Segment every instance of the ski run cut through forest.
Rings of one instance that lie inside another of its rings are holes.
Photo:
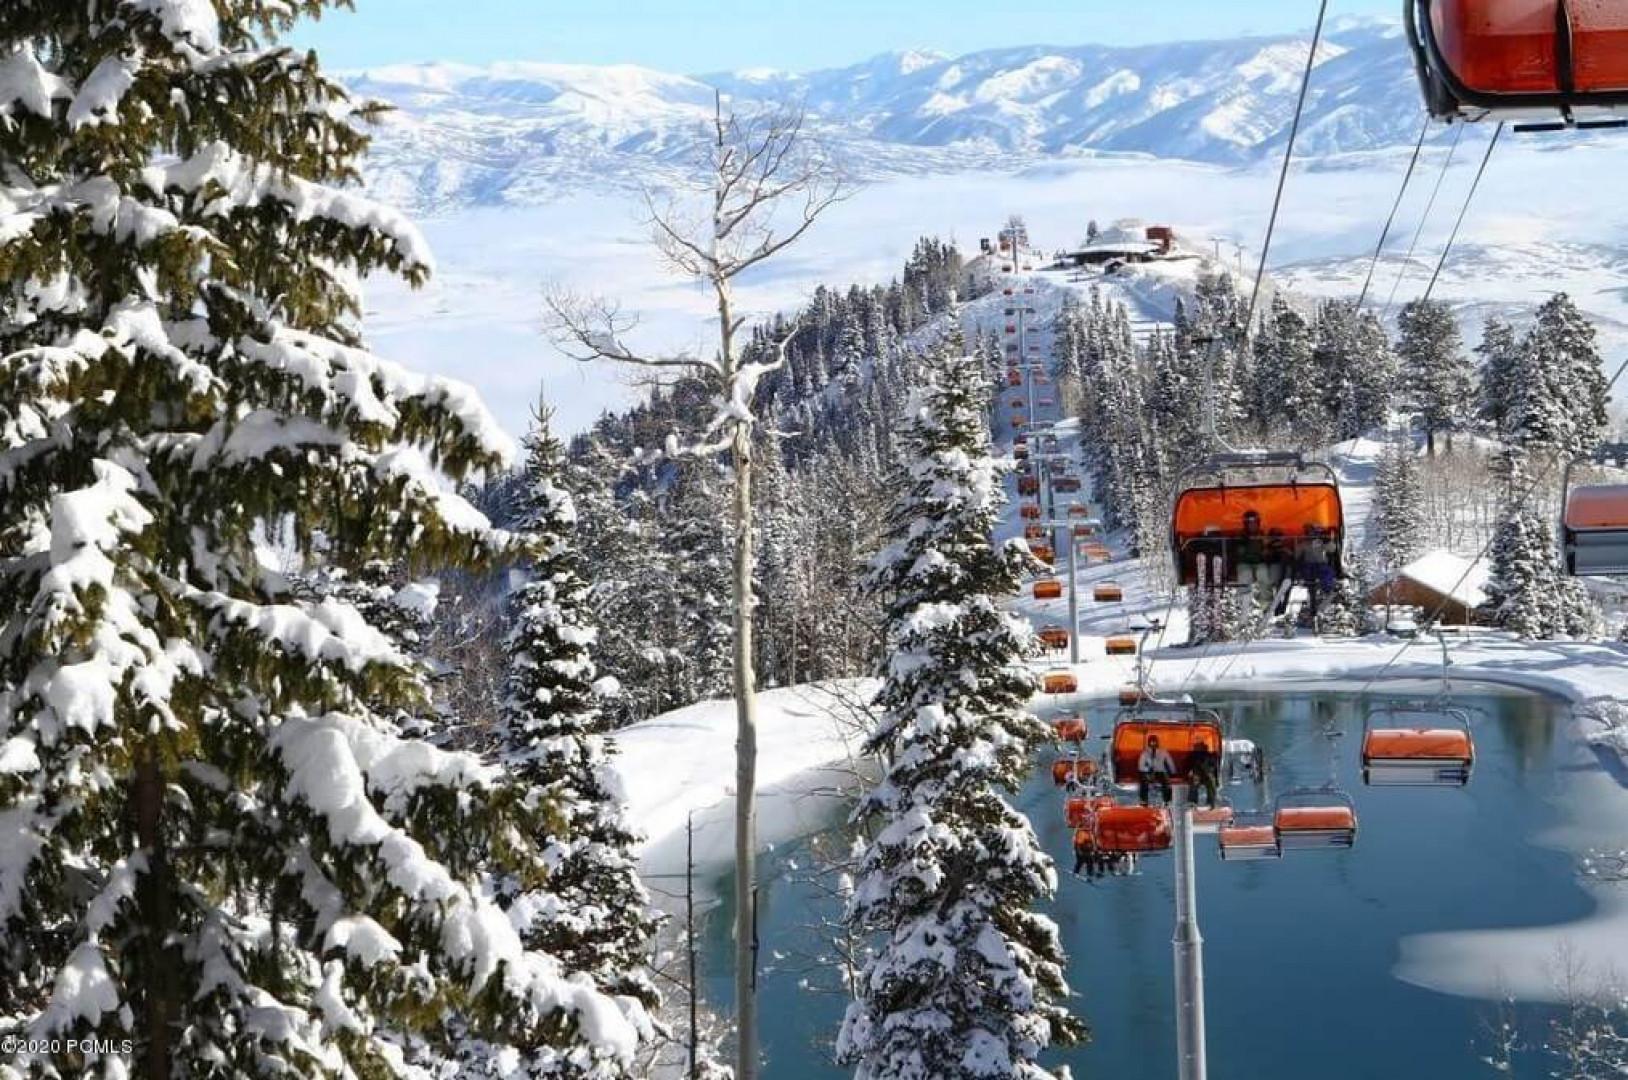
[[[1628,443],[1620,409],[1621,259],[1608,236],[1531,238],[1510,199],[1562,202],[1564,171],[1615,160],[1628,72],[1628,5],[1539,2],[1541,28],[1503,26],[1510,5],[1413,0],[1407,21],[1318,21],[1309,36],[1149,47],[890,54],[853,69],[682,77],[629,68],[427,65],[335,74],[294,41],[333,0],[5,0],[0,23],[0,1080],[444,1080],[839,1077],[873,1080],[1521,1075],[1596,1080],[1628,1074]],[[478,205],[487,231],[462,236],[445,293],[427,239],[392,194],[458,235]],[[1354,221],[1296,248],[1324,176]],[[453,302],[524,334],[524,362],[446,313]],[[616,271],[561,254],[571,237],[614,232]],[[1211,224],[1247,197],[1227,234],[1169,218],[1192,188]],[[1284,1025],[1322,1030],[1324,1043],[1247,1052]],[[380,340],[470,381],[401,367]],[[561,225],[531,249],[521,222]],[[1437,196],[1457,154],[1468,181]]]

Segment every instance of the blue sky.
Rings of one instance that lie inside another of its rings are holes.
[[[1004,45],[1105,43],[1122,44],[1280,32],[1309,27],[1316,18],[1317,0],[845,0],[405,0],[356,0],[356,13],[337,11],[297,36],[297,44],[317,46],[330,69],[442,59],[477,64],[506,59],[591,63],[633,63],[686,74],[764,66],[795,70],[845,65],[891,49],[928,48],[955,54]],[[1331,15],[1399,14],[1401,0],[1332,0]]]

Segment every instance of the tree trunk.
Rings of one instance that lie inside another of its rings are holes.
[[[752,452],[750,427],[737,422],[733,439],[732,456],[735,475],[734,525],[735,530],[734,591],[734,676],[737,718],[736,830],[735,835],[736,968],[737,1046],[735,1075],[738,1080],[755,1080],[757,1065],[756,1013],[755,870],[755,827],[756,737],[755,681],[752,665],[752,579],[753,561],[751,485]]]
[[[134,821],[138,844],[148,859],[146,870],[140,876],[137,896],[146,935],[146,1018],[148,1048],[145,1073],[149,1080],[169,1080],[171,1073],[171,1005],[174,989],[171,984],[167,940],[171,919],[167,858],[162,831],[162,814],[165,786],[156,748],[149,745],[143,749],[135,767],[132,795]]]

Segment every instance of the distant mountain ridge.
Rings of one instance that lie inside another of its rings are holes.
[[[855,65],[801,74],[755,69],[690,77],[625,65],[601,67],[521,62],[474,67],[451,64],[402,65],[348,73],[345,80],[357,91],[399,107],[376,142],[369,183],[383,195],[421,209],[540,202],[567,188],[670,180],[682,174],[710,113],[715,88],[746,104],[803,103],[815,130],[853,173],[870,177],[1022,163],[1062,155],[1126,153],[1230,165],[1249,163],[1281,149],[1292,115],[1310,34],[1127,47],[1039,45],[985,50],[957,57],[918,51],[884,54]],[[1324,34],[1302,124],[1300,153],[1315,158],[1411,143],[1421,115],[1401,26],[1386,20],[1346,20]]]

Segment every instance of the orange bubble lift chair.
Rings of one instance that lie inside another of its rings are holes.
[[[1217,830],[1218,853],[1223,861],[1254,861],[1280,858],[1282,854],[1276,830],[1270,821],[1242,820],[1235,817],[1232,822],[1220,826]]]
[[[1628,0],[1405,0],[1405,24],[1426,108],[1435,118],[1453,121],[1514,120],[1520,130],[1621,126],[1628,107]]]
[[[1218,766],[1224,749],[1223,732],[1220,716],[1212,710],[1200,709],[1193,702],[1145,700],[1119,714],[1112,734],[1110,754],[1114,782],[1122,788],[1135,789],[1139,782],[1138,762],[1150,736],[1156,736],[1162,749],[1168,751],[1176,768],[1174,781],[1185,783],[1188,770],[1188,759],[1195,746],[1202,742],[1216,755]]]
[[[1063,596],[1063,586],[1060,580],[1053,578],[1046,578],[1035,581],[1033,585],[1033,598],[1039,600],[1057,599]],[[1038,528],[1044,528],[1039,526],[1030,526]]]
[[[1116,582],[1103,582],[1093,587],[1093,601],[1104,603],[1115,603],[1123,601],[1123,588]]]
[[[1088,824],[1076,832],[1075,841],[1076,848],[1093,848],[1102,854],[1152,854],[1169,850],[1172,843],[1171,815],[1163,808],[1115,804],[1090,811]]]
[[[1283,852],[1353,848],[1357,833],[1357,817],[1354,803],[1349,794],[1331,786],[1316,788],[1298,788],[1285,792],[1276,799],[1273,821],[1279,847]]]
[[[1601,484],[1570,487],[1568,469],[1562,524],[1562,541],[1564,565],[1567,573],[1574,576],[1628,576],[1628,484]]]
[[[1052,724],[1053,732],[1059,741],[1080,744],[1087,739],[1089,732],[1087,721],[1083,716],[1071,715],[1053,720]]]
[[[1245,534],[1245,516],[1252,515],[1257,520],[1261,544],[1275,540],[1284,545],[1321,544],[1335,576],[1341,576],[1344,536],[1343,505],[1335,473],[1326,463],[1306,461],[1299,453],[1249,452],[1217,455],[1185,477],[1175,503],[1172,524],[1172,544],[1178,581],[1185,586],[1198,583],[1198,563],[1206,556],[1221,557],[1230,572]],[[1259,479],[1261,472],[1284,474],[1274,479]]]
[[[1094,759],[1078,757],[1065,757],[1054,760],[1052,768],[1053,783],[1060,788],[1072,783],[1084,783],[1096,775],[1097,763]]]
[[[1066,628],[1059,626],[1047,626],[1038,632],[1037,637],[1046,648],[1053,650],[1060,650],[1068,648],[1069,642],[1069,632]]]
[[[1069,796],[1064,803],[1064,819],[1069,827],[1077,829],[1087,829],[1091,827],[1093,817],[1096,813],[1114,806],[1115,802],[1112,796]]]
[[[1468,710],[1458,706],[1427,703],[1423,704],[1385,704],[1369,709],[1365,716],[1362,749],[1363,782],[1373,786],[1430,786],[1461,787],[1468,784],[1476,755]]]
[[[1067,669],[1055,669],[1045,673],[1042,686],[1045,693],[1054,694],[1075,693],[1078,689],[1078,681],[1073,672]]]

